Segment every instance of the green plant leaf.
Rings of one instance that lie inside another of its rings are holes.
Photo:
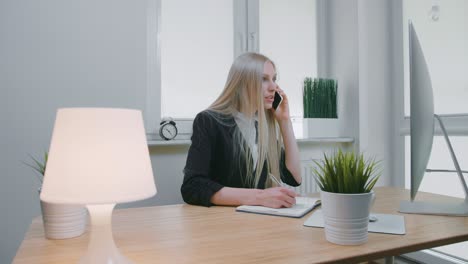
[[[46,168],[46,166],[48,159],[48,152],[46,151],[43,156],[43,161],[40,161],[33,157],[32,155],[28,154],[33,163],[31,164],[23,161],[22,163],[29,167],[33,169],[34,172],[36,172],[36,174],[39,174],[38,180],[42,183]]]
[[[344,153],[340,148],[335,153],[330,156],[324,153],[323,160],[321,161],[314,161],[315,166],[312,170],[316,182],[320,189],[324,191],[338,193],[366,193],[371,191],[381,175],[381,171],[379,169],[380,162],[375,160],[375,158],[367,160],[365,159],[363,154],[357,154],[353,152],[348,152]]]

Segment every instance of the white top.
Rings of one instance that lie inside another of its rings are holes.
[[[238,112],[234,116],[235,121],[240,131],[247,143],[251,151],[253,160],[253,168],[255,171],[258,158],[258,146],[256,140],[257,132],[255,124],[258,120],[257,116],[255,115],[253,119],[248,118],[243,114],[239,112]]]

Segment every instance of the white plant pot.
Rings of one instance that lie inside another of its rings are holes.
[[[336,118],[303,118],[303,138],[326,137],[338,137],[342,136],[340,132],[340,119]]]
[[[326,239],[332,243],[342,245],[358,245],[366,243],[368,238],[368,227],[370,208],[375,197],[374,192],[358,194],[347,194],[333,193],[321,191],[321,196],[322,208],[324,219],[324,224]]]
[[[64,239],[76,237],[82,235],[85,231],[88,220],[88,215],[87,210],[84,206],[76,205],[70,205],[50,203],[42,201],[40,201],[41,205],[45,236],[49,239]]]

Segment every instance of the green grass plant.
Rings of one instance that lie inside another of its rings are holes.
[[[364,155],[351,152],[344,152],[340,149],[331,155],[324,154],[324,159],[319,162],[315,161],[316,167],[313,168],[314,177],[321,190],[325,192],[354,194],[359,193],[369,193],[372,189],[381,175],[380,162],[373,159],[365,160]]]
[[[303,106],[304,118],[337,118],[337,96],[338,88],[337,81],[333,79],[315,78],[305,77],[303,84]]]
[[[32,164],[24,162],[23,163],[34,170],[37,173],[35,174],[39,174],[38,179],[42,185],[44,175],[45,173],[47,160],[48,160],[48,151],[44,152],[44,153],[42,161],[37,160],[37,159],[30,155],[29,155],[32,161],[33,161]]]

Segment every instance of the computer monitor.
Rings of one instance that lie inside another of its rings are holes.
[[[468,216],[468,190],[460,168],[441,118],[434,114],[434,103],[431,80],[428,68],[417,34],[411,21],[409,23],[409,47],[410,69],[410,129],[411,151],[411,201],[401,201],[399,212],[408,213],[427,214]],[[440,203],[434,202],[414,201],[419,188],[427,169],[427,165],[431,154],[434,132],[434,119],[438,120],[445,138],[455,166],[457,171],[443,170],[431,170],[434,171],[457,172],[465,192],[465,201],[457,203]]]
[[[427,65],[417,36],[411,21],[409,24],[409,42],[410,72],[410,128],[411,160],[411,200],[414,200],[425,173],[432,149],[434,132],[434,108],[432,84]]]

